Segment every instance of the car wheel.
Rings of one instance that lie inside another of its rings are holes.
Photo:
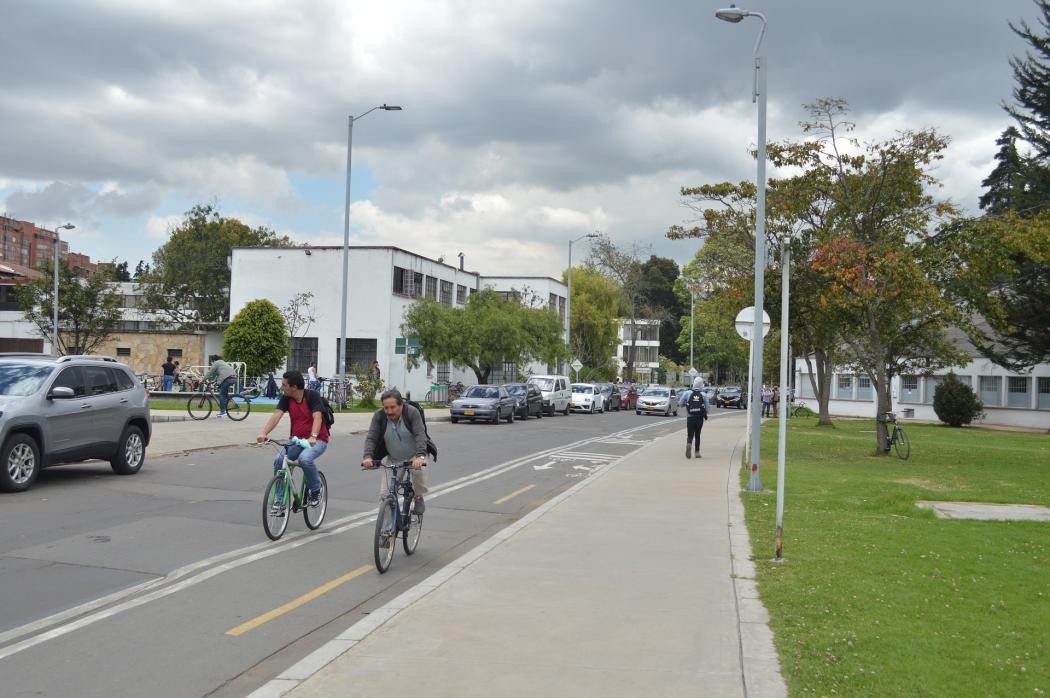
[[[499,425],[501,417],[499,410],[500,409],[497,409],[491,422],[491,424],[495,425]]]
[[[125,430],[122,436],[116,453],[110,460],[111,467],[115,473],[122,475],[129,475],[137,473],[141,468],[144,462],[146,446],[141,428],[130,424]]]
[[[512,408],[508,413],[507,422],[512,424],[515,420],[515,412]]]
[[[457,424],[459,420],[457,417],[451,417],[450,421],[451,421],[452,424]]]
[[[0,471],[0,490],[7,492],[18,492],[26,490],[34,484],[41,468],[41,462],[40,451],[34,439],[25,434],[13,434],[4,445],[0,457],[2,464]]]
[[[568,416],[570,412],[570,410],[568,404],[568,402],[562,413],[564,416]]]
[[[639,416],[642,414],[640,410],[636,410],[636,415],[640,415]]]

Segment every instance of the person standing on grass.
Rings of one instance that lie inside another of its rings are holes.
[[[692,389],[683,391],[679,398],[679,407],[685,408],[687,415],[687,435],[686,458],[700,457],[700,439],[704,421],[708,420],[709,404],[707,397],[702,391],[704,384],[702,379],[698,377],[693,380]]]
[[[770,412],[772,401],[773,392],[768,385],[763,384],[761,392],[762,410],[761,417],[766,417],[770,416]]]
[[[772,400],[771,404],[772,412],[772,416],[776,419],[779,415],[780,389],[779,386],[774,385],[772,391]]]

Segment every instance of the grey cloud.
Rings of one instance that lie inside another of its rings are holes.
[[[94,223],[105,217],[129,218],[149,212],[159,206],[163,198],[163,192],[156,184],[150,183],[144,187],[126,192],[112,190],[99,192],[82,184],[72,184],[64,182],[54,182],[37,191],[15,191],[8,195],[4,206],[8,213],[18,218],[34,221],[52,221],[60,219],[72,219]]]

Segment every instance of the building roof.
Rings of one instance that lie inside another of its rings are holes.
[[[373,250],[389,250],[401,252],[448,268],[457,271],[477,277],[482,276],[478,272],[461,269],[457,267],[396,246],[366,245],[350,245],[348,249]],[[286,250],[290,249],[311,250],[342,250],[344,246],[340,245],[311,246],[307,245],[288,248],[257,246],[244,246],[231,248],[231,253],[235,250]]]
[[[565,282],[557,280],[548,276],[517,276],[495,275],[481,275],[481,280],[494,279],[527,280],[537,280],[550,281],[565,287]]]
[[[19,282],[43,278],[43,273],[37,270],[9,261],[2,261],[0,264],[0,280],[14,280]]]

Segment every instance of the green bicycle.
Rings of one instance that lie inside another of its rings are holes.
[[[288,457],[288,447],[294,445],[309,449],[309,442],[293,436],[289,441],[267,439],[266,443],[273,445],[284,457],[282,468],[270,480],[265,491],[262,512],[264,530],[270,539],[276,541],[284,534],[288,526],[289,514],[302,510],[306,525],[311,530],[317,529],[323,522],[327,508],[328,490],[324,473],[318,470],[321,486],[320,502],[315,506],[309,506],[307,502],[307,480],[304,473],[296,487],[294,473],[298,463]]]

